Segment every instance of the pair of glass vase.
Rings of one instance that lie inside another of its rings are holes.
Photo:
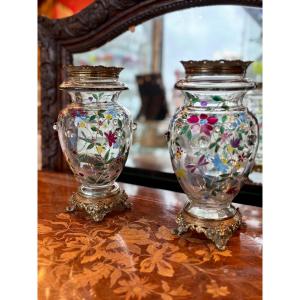
[[[173,168],[179,182],[188,199],[187,203],[177,217],[178,228],[174,231],[179,235],[189,230],[194,230],[205,235],[214,242],[219,249],[224,249],[228,240],[241,223],[241,214],[231,203],[239,191],[243,182],[253,167],[258,141],[258,127],[256,119],[243,104],[243,98],[247,91],[255,87],[255,83],[245,78],[246,69],[251,62],[221,60],[217,61],[183,61],[186,77],[176,83],[175,87],[183,92],[185,96],[184,103],[171,119],[167,136],[170,155]],[[68,92],[73,102],[59,113],[56,127],[64,156],[75,177],[81,184],[77,192],[72,195],[67,210],[85,214],[95,221],[100,221],[111,211],[130,208],[127,194],[115,183],[126,162],[132,140],[132,135],[136,126],[129,112],[117,102],[120,93],[128,88],[118,80],[122,68],[98,66],[67,66],[67,79],[59,87]]]

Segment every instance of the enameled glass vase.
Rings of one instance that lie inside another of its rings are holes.
[[[169,130],[169,150],[174,171],[181,186],[189,200],[184,208],[177,218],[178,227],[176,231],[179,235],[190,229],[202,232],[215,243],[218,248],[223,250],[228,240],[241,223],[241,216],[238,210],[230,203],[239,192],[244,179],[249,174],[254,163],[258,140],[258,127],[256,119],[243,104],[243,98],[247,91],[255,87],[255,83],[245,78],[246,69],[251,62],[221,60],[217,61],[206,61],[182,61],[187,76],[176,83],[175,87],[183,92],[185,96],[184,105],[177,110],[170,123]]]
[[[70,211],[84,212],[95,221],[101,221],[106,214],[114,210],[120,210],[131,207],[126,194],[115,182],[124,167],[132,140],[133,123],[129,112],[117,102],[120,92],[128,88],[117,79],[122,68],[98,66],[67,66],[67,80],[61,84],[60,88],[67,91],[71,97],[72,103],[62,110],[59,114],[56,126],[61,147],[66,160],[76,179],[81,185],[76,193],[72,195],[68,209]]]

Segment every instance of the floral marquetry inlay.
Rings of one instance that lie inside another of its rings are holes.
[[[76,220],[69,214],[61,213],[56,215],[55,220],[41,219],[39,226],[39,275],[40,283],[54,289],[59,285],[59,295],[63,295],[64,299],[75,299],[68,292],[75,289],[77,295],[81,295],[81,289],[87,289],[96,296],[98,288],[107,285],[118,295],[122,295],[127,299],[141,299],[145,298],[169,300],[174,299],[184,299],[191,294],[188,288],[182,284],[173,284],[172,277],[180,275],[190,276],[194,274],[201,274],[206,280],[210,280],[211,274],[219,272],[218,267],[226,265],[228,259],[232,254],[231,250],[219,251],[212,244],[198,240],[194,241],[190,235],[179,238],[171,234],[169,229],[145,218],[130,222],[124,217],[119,216],[100,226],[91,222],[85,223]],[[218,287],[217,283],[208,281],[206,288],[207,294],[212,294],[213,298],[230,294],[227,286]],[[210,270],[203,268],[209,264]],[[150,272],[151,278],[147,276]]]
[[[241,233],[232,238],[232,242],[226,251],[220,251],[204,237],[191,232],[179,237],[172,234],[175,223],[176,208],[172,199],[176,193],[166,192],[170,197],[169,206],[164,208],[164,199],[149,193],[152,189],[143,188],[145,196],[133,195],[129,185],[124,185],[133,204],[132,211],[122,214],[112,215],[99,224],[92,221],[88,221],[73,214],[64,213],[63,208],[68,196],[63,196],[73,189],[73,179],[66,182],[59,178],[50,176],[45,183],[40,184],[39,197],[41,202],[38,232],[39,232],[39,299],[73,299],[126,299],[160,299],[165,300],[202,299],[261,299],[252,295],[261,295],[261,245],[256,246],[256,240],[260,238],[259,231],[258,235],[245,226],[249,219],[249,226],[256,216],[252,216],[250,211],[246,212]],[[251,260],[246,260],[252,255]]]

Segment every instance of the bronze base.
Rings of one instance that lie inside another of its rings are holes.
[[[98,222],[102,221],[105,216],[109,213],[113,211],[122,211],[126,209],[131,208],[131,204],[128,200],[128,197],[125,191],[119,188],[118,191],[112,195],[108,195],[104,197],[96,197],[98,198],[91,197],[87,197],[79,192],[74,193],[71,197],[69,201],[69,206],[65,209],[69,212],[77,212],[82,213],[88,218]]]
[[[221,220],[203,219],[198,218],[193,216],[189,214],[183,209],[178,215],[176,219],[178,226],[174,231],[175,234],[180,235],[190,230],[195,231],[199,233],[204,233],[207,238],[213,241],[216,247],[220,250],[225,250],[227,242],[234,232],[240,227],[242,218],[240,213],[237,208],[235,215],[229,218]]]

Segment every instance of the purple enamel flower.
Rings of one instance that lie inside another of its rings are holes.
[[[206,160],[204,155],[202,155],[199,159],[197,163],[195,164],[190,164],[186,165],[186,168],[190,170],[191,173],[194,173],[196,169],[198,169],[201,175],[202,171],[201,168],[206,165],[210,163],[207,161]]]
[[[230,140],[230,143],[233,148],[238,148],[241,140],[237,138],[234,138]]]
[[[203,100],[203,101],[200,102],[200,105],[204,107],[206,107],[208,103],[208,102]]]

